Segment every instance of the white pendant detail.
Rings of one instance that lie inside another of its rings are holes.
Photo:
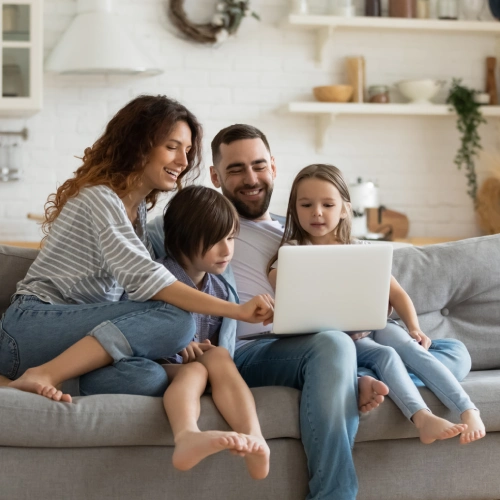
[[[124,29],[121,22],[112,12],[112,0],[78,0],[76,16],[47,59],[45,65],[46,71],[67,74],[139,74],[156,75],[163,72],[151,60],[133,41],[130,34]]]

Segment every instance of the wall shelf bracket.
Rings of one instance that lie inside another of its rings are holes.
[[[320,28],[317,32],[316,49],[316,59],[317,63],[321,65],[327,58],[329,46],[330,41],[333,39],[335,28],[334,26],[328,26]]]
[[[338,115],[331,113],[333,114],[328,114],[318,115],[316,119],[316,145],[318,152],[323,150],[329,136],[332,127]]]

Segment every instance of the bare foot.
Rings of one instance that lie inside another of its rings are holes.
[[[384,400],[384,396],[389,393],[389,388],[382,382],[370,376],[363,376],[358,378],[358,394],[359,392],[358,402],[359,410],[364,413],[368,412],[379,406]]]
[[[486,433],[484,424],[481,419],[479,411],[474,409],[465,411],[461,415],[462,423],[467,425],[467,429],[461,433],[460,440],[460,444],[467,444],[480,439],[484,437]]]
[[[10,384],[11,380],[5,377],[0,375],[0,387],[7,386]]]
[[[244,452],[248,451],[247,441],[245,437],[235,432],[209,431],[202,432],[185,430],[178,434],[175,439],[175,448],[172,460],[174,467],[183,471],[189,470],[205,458],[226,449],[240,452]]]
[[[455,424],[447,420],[440,418],[426,410],[422,409],[413,415],[412,419],[419,431],[420,439],[423,444],[430,444],[437,440],[442,440],[452,438],[465,431],[467,428],[467,424]]]
[[[52,400],[71,403],[72,401],[71,395],[62,393],[62,391],[58,390],[50,377],[37,368],[32,368],[27,370],[20,378],[9,383],[7,387],[15,388],[27,392],[38,394]]]
[[[242,435],[246,438],[248,446],[248,451],[245,455],[246,464],[250,475],[254,479],[262,479],[266,478],[269,472],[269,468],[270,450],[265,440],[262,436]]]

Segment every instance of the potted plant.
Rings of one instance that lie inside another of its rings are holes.
[[[476,207],[477,202],[477,178],[475,166],[475,161],[479,152],[482,148],[478,131],[479,124],[486,123],[480,109],[480,104],[476,103],[474,97],[479,92],[462,85],[460,79],[453,79],[449,94],[446,101],[447,104],[451,104],[457,114],[457,128],[461,134],[460,142],[460,147],[455,156],[454,162],[460,170],[464,165],[465,167],[468,188],[467,192],[474,202]]]

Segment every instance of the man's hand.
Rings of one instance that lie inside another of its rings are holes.
[[[249,301],[239,306],[239,311],[240,313],[238,319],[239,320],[251,323],[259,323],[263,322],[266,325],[272,322],[274,311],[274,301],[269,294],[262,294],[254,297]]]
[[[421,344],[424,349],[428,350],[431,344],[431,339],[424,333],[419,329],[414,329],[409,331],[409,335],[414,339]]]
[[[206,339],[204,342],[200,343],[192,341],[189,345],[180,352],[178,354],[182,356],[183,364],[195,361],[198,357],[203,355],[207,351],[217,346],[211,344],[210,340]]]

